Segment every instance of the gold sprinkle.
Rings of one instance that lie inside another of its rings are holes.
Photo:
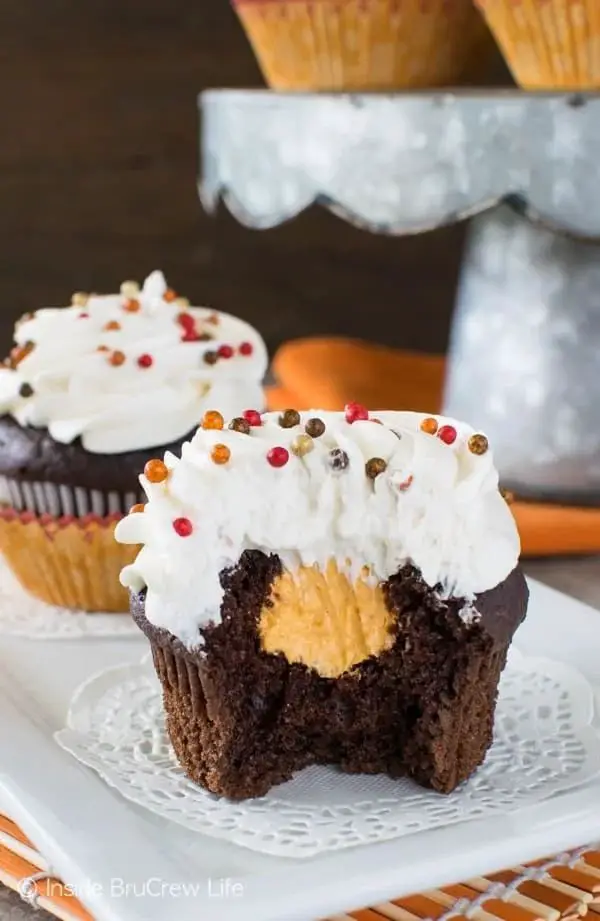
[[[131,299],[135,299],[139,295],[140,291],[140,287],[137,281],[129,280],[123,282],[120,287],[120,293],[126,298]]]
[[[478,433],[471,436],[468,441],[468,447],[470,452],[476,455],[482,455],[486,453],[489,447],[489,443],[486,436]]]
[[[509,490],[504,488],[500,488],[500,493],[508,505],[514,504],[515,499],[515,494]]]
[[[71,298],[71,304],[74,306],[82,307],[86,305],[90,296],[84,292],[75,292]]]
[[[387,463],[381,458],[375,457],[368,460],[365,465],[366,476],[373,480],[387,469]]]
[[[311,452],[315,446],[313,440],[308,434],[298,434],[291,443],[290,447],[293,454],[298,457],[302,457]]]
[[[179,296],[178,295],[173,302],[174,305],[181,309],[186,309],[190,306],[190,302],[188,298]]]

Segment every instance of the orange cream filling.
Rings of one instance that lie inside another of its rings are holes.
[[[262,647],[265,652],[283,654],[289,662],[301,663],[316,670],[323,677],[336,678],[372,655],[377,655],[393,645],[392,616],[386,606],[381,584],[368,582],[368,567],[364,567],[359,577],[353,582],[338,567],[334,560],[329,560],[324,572],[317,566],[303,566],[293,572],[285,571],[273,583],[269,601],[262,609],[259,620],[259,631]]]

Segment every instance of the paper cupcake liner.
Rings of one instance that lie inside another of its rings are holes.
[[[533,90],[591,90],[600,88],[600,0],[476,0],[492,31],[516,80],[522,88]]]
[[[48,514],[36,515],[30,511],[20,511],[5,507],[0,512],[0,551],[24,589],[47,603],[74,610],[121,613],[129,610],[128,592],[120,585],[119,574],[122,567],[132,562],[139,548],[117,543],[114,538],[114,528],[121,515],[117,514],[104,517],[91,514],[80,517],[70,515],[54,516]]]
[[[114,491],[106,492],[45,482],[29,482],[0,476],[0,501],[19,511],[30,511],[40,515],[47,514],[54,516],[74,516],[81,517],[91,514],[102,517],[115,514],[125,515],[134,503],[144,501],[142,492],[130,491],[124,494]]]
[[[277,90],[354,90],[424,88],[459,83],[486,63],[490,40],[486,26],[470,0],[232,0],[268,84]]]

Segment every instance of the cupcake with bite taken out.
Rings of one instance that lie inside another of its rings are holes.
[[[310,764],[334,765],[344,771],[407,777],[447,794],[476,771],[491,744],[498,686],[512,638],[527,612],[528,589],[519,565],[519,536],[509,508],[498,487],[498,474],[485,435],[453,420],[407,412],[368,412],[365,407],[349,403],[344,413],[288,410],[280,415],[254,412],[229,422],[216,412],[207,413],[200,428],[178,457],[171,453],[147,467],[141,481],[148,498],[145,508],[122,519],[115,535],[128,546],[143,546],[134,563],[124,570],[121,581],[130,588],[133,617],[148,638],[163,689],[167,728],[177,757],[190,778],[213,793],[236,800],[260,796]]]
[[[126,281],[117,295],[74,295],[71,306],[42,309],[22,317],[15,329],[15,345],[0,372],[0,550],[24,588],[44,601],[73,609],[116,612],[127,611],[128,599],[117,578],[121,568],[135,556],[135,549],[118,545],[113,538],[115,523],[142,499],[137,475],[146,462],[168,450],[177,452],[195,430],[208,407],[218,406],[225,414],[238,415],[249,405],[263,405],[262,381],[267,367],[266,346],[257,331],[237,317],[205,308],[194,307],[168,287],[161,272],[153,272],[141,286]]]

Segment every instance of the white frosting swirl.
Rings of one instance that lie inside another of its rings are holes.
[[[153,624],[167,629],[191,646],[199,642],[198,627],[211,620],[218,621],[223,592],[218,577],[223,568],[235,565],[245,549],[255,549],[278,554],[287,568],[316,563],[323,567],[329,558],[354,577],[366,563],[374,580],[385,580],[410,560],[431,587],[441,584],[444,593],[469,598],[502,582],[517,564],[520,547],[515,521],[498,488],[498,477],[491,451],[476,456],[467,447],[472,428],[437,416],[440,425],[454,425],[459,435],[451,446],[419,429],[424,415],[407,412],[378,412],[371,414],[384,424],[367,421],[348,423],[342,413],[302,413],[301,426],[281,428],[276,414],[265,414],[262,427],[252,428],[250,435],[228,430],[200,430],[183,448],[181,460],[167,454],[168,480],[154,485],[143,476],[139,479],[148,497],[144,512],[130,515],[116,527],[119,542],[144,544],[134,564],[123,570],[121,582],[136,591],[147,586],[146,615]],[[312,415],[321,418],[326,426],[325,434],[313,440],[313,450],[300,458],[291,453],[287,464],[277,469],[265,457],[272,446],[289,447]],[[372,458],[381,458],[388,467],[373,480],[365,474],[365,463]],[[228,462],[219,466],[211,458],[211,449],[220,442],[232,452]],[[329,452],[339,447],[349,458],[346,469],[333,471]],[[175,518],[188,518],[193,528],[191,535],[181,538],[172,526]]]
[[[253,327],[230,315],[205,308],[189,307],[164,298],[168,290],[163,274],[155,271],[147,278],[141,290],[132,296],[140,308],[131,313],[124,307],[129,298],[124,295],[90,296],[85,306],[41,309],[17,325],[14,338],[20,347],[31,341],[35,347],[12,369],[0,368],[0,413],[10,413],[20,424],[47,428],[56,441],[68,444],[80,435],[84,448],[92,453],[113,454],[165,445],[186,435],[196,427],[207,408],[218,407],[223,413],[236,415],[249,406],[263,407],[262,381],[267,367],[267,352],[263,340]],[[193,316],[197,333],[209,333],[213,338],[208,341],[183,341],[185,329],[177,318],[183,313]],[[218,351],[221,346],[231,346],[234,355],[211,364],[204,362],[205,353]],[[122,364],[110,363],[113,353],[122,352]],[[34,391],[29,397],[20,395],[24,384]],[[149,356],[145,366],[138,364],[139,357]]]

